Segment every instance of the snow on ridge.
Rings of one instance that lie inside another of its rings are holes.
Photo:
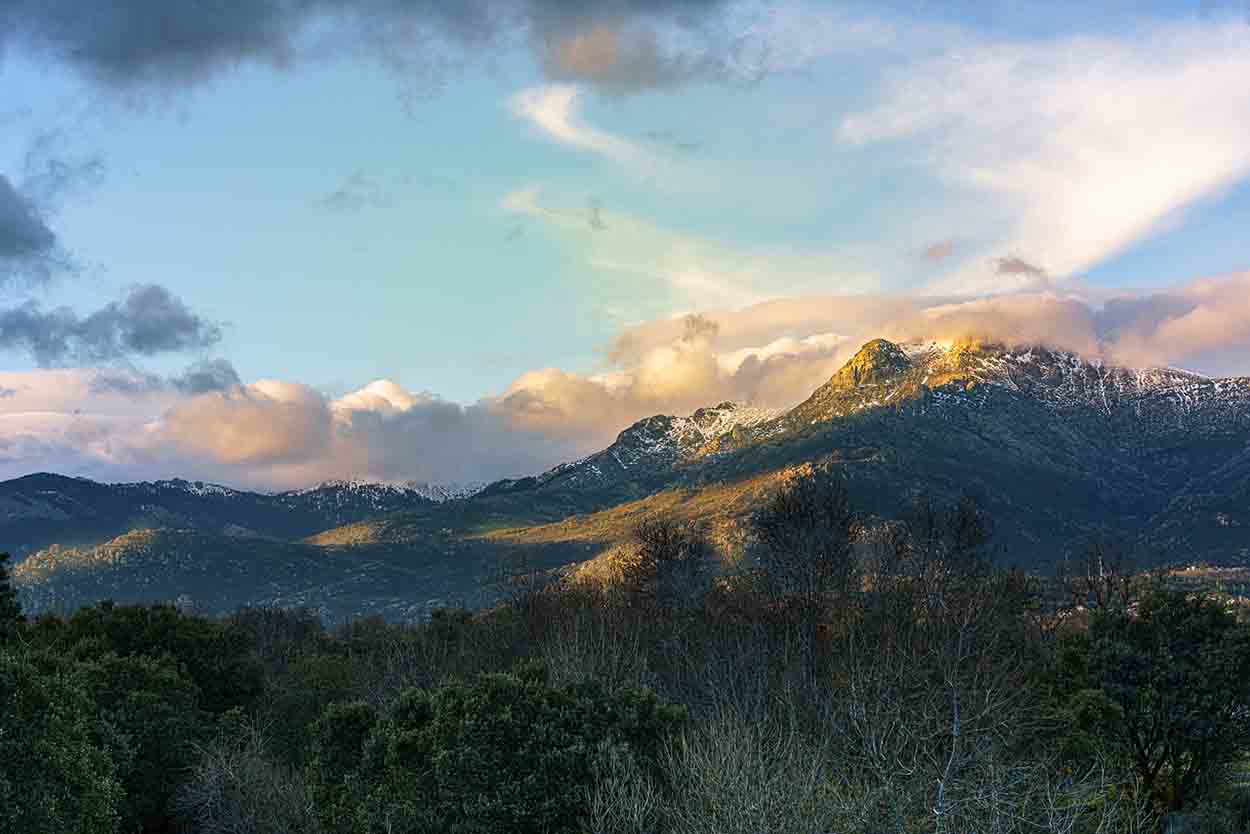
[[[468,497],[484,489],[485,484],[476,482],[464,483],[453,482],[443,483],[436,483],[411,480],[401,482],[375,481],[364,479],[332,479],[320,483],[313,487],[281,493],[287,496],[302,497],[330,492],[347,492],[364,495],[377,495],[382,494],[420,497],[437,503]]]

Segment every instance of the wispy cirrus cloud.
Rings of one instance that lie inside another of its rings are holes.
[[[513,96],[508,105],[515,115],[529,121],[554,140],[567,146],[597,154],[619,163],[639,165],[650,163],[651,157],[642,147],[631,141],[600,130],[586,123],[580,116],[577,106],[583,89],[572,84],[551,84],[524,90]]]
[[[1250,22],[1141,25],[1132,37],[1069,36],[1039,41],[993,41],[969,38],[890,72],[876,102],[841,119],[836,138],[848,146],[888,143],[901,158],[945,185],[985,194],[994,201],[993,255],[1045,266],[1057,278],[1070,276],[1114,255],[1161,228],[1196,201],[1212,195],[1250,174],[1250,88],[1243,82],[1250,72]],[[975,292],[1002,286],[1003,272],[967,264],[946,277],[939,289]],[[1030,272],[1007,273],[1031,281]]]
[[[776,295],[790,295],[833,287],[842,292],[860,292],[881,289],[885,280],[873,269],[869,253],[850,247],[808,251],[791,247],[757,248],[739,246],[665,228],[631,214],[592,206],[591,213],[547,201],[541,186],[532,185],[509,193],[499,202],[503,211],[539,220],[546,231],[561,238],[590,269],[633,278],[617,287],[619,295],[602,303],[623,309],[646,310],[652,315],[660,311],[692,311],[713,307],[744,307]]]

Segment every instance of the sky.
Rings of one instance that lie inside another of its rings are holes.
[[[1101,363],[1178,366],[1213,375],[1250,375],[1250,2],[824,2],[681,0],[224,0],[210,5],[177,0],[0,0],[0,478],[47,470],[113,481],[179,476],[261,489],[299,488],[332,478],[466,482],[529,474],[600,448],[636,419],[734,399],[779,408],[799,403],[867,339],[983,338],[1071,349]]]

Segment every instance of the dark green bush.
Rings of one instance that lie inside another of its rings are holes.
[[[170,657],[199,690],[201,708],[213,715],[220,715],[233,708],[252,706],[263,690],[262,670],[256,659],[248,632],[232,623],[184,613],[171,605],[117,605],[105,602],[98,605],[82,608],[66,619],[47,616],[39,618],[30,631],[30,638],[39,645],[87,658],[111,652],[123,657],[142,656],[155,658]]]
[[[23,621],[23,616],[16,592],[12,584],[8,563],[11,554],[0,552],[0,647],[12,641],[15,637],[19,628]]]
[[[122,819],[124,831],[166,831],[172,823],[171,800],[180,781],[193,761],[196,744],[204,738],[207,724],[198,707],[199,689],[178,671],[171,661],[139,656],[124,657],[110,653],[78,665],[78,670],[101,716],[118,732],[129,753],[127,765],[119,771],[125,791]]]
[[[0,831],[27,834],[116,834],[123,793],[114,759],[126,757],[107,727],[99,718],[83,683],[62,663],[0,648]]]
[[[1088,630],[1065,638],[1058,653],[1055,690],[1066,725],[1068,751],[1078,756],[1101,750],[1112,755],[1137,774],[1154,796],[1160,810],[1180,810],[1218,786],[1219,777],[1250,747],[1250,727],[1244,718],[1250,709],[1250,627],[1242,623],[1217,599],[1158,587],[1145,596],[1135,610],[1115,606],[1094,613]]]
[[[634,757],[646,768],[654,767],[663,739],[684,718],[683,710],[663,705],[647,691],[627,690],[612,694],[593,681],[555,689],[532,666],[515,674],[484,674],[471,682],[446,685],[433,691],[408,690],[381,717],[362,703],[332,706],[318,723],[313,772],[328,829],[345,832],[453,832],[457,834],[554,834],[577,831],[598,759],[609,751]]]

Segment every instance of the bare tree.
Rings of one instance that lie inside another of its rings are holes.
[[[845,481],[837,475],[826,470],[817,470],[787,481],[751,519],[755,556],[762,569],[767,587],[776,597],[795,600],[803,610],[821,609],[837,598],[845,598],[856,586],[858,578],[854,555],[854,547],[860,527]]]
[[[1057,575],[1066,607],[1071,611],[1087,610],[1128,609],[1159,576],[1141,573],[1144,560],[1131,544],[1100,534],[1093,534],[1082,544],[1074,560],[1065,560],[1059,567]]]
[[[703,525],[691,522],[682,522],[666,516],[653,516],[638,522],[633,532],[634,551],[621,567],[623,585],[634,600],[666,606],[683,607],[700,600],[707,589],[710,576],[709,569],[714,553]]]

